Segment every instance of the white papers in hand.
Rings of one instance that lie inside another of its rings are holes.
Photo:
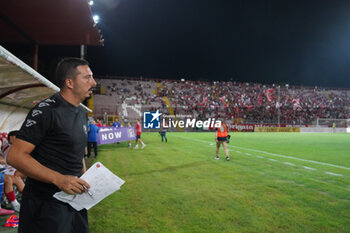
[[[66,193],[62,191],[54,194],[55,198],[63,202],[69,203],[73,208],[79,211],[84,208],[88,210],[106,197],[118,190],[119,190],[121,185],[122,185],[126,182],[121,179],[110,171],[103,165],[99,162],[97,162],[89,168],[80,178],[86,181],[90,186],[89,190],[92,195],[91,197],[86,191],[82,194],[78,194],[72,195]]]

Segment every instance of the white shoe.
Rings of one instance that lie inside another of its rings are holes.
[[[138,146],[135,146],[134,149],[138,149]]]
[[[13,210],[17,211],[15,212],[20,212],[20,204],[15,204],[17,205],[12,204]]]
[[[219,160],[219,157],[216,157],[213,159],[218,160]]]
[[[144,144],[141,149],[144,149],[146,146],[146,144]]]

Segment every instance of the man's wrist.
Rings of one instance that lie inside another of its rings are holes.
[[[57,186],[58,187],[60,176],[61,178],[61,174],[55,171],[53,171],[52,176],[52,178],[48,181],[51,183]]]

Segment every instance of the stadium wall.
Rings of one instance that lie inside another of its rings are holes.
[[[333,132],[333,128],[327,127],[302,127],[301,129],[300,127],[300,132],[303,133],[336,133],[350,133],[350,128],[335,128]]]
[[[255,127],[254,132],[300,132],[300,128],[298,127]]]

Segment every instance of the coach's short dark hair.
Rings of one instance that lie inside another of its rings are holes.
[[[77,72],[76,68],[81,65],[89,65],[88,61],[85,60],[80,58],[70,57],[68,57],[63,59],[59,62],[57,66],[55,75],[56,83],[59,88],[63,88],[65,83],[65,80],[69,77],[73,79],[77,76]]]

